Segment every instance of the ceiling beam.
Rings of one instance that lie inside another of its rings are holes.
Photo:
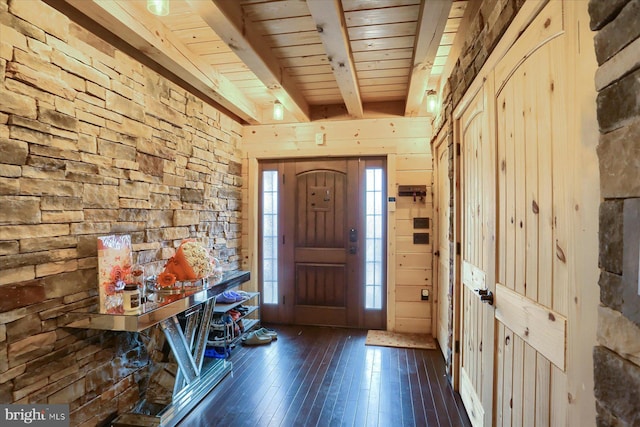
[[[405,116],[413,117],[419,115],[424,98],[432,68],[452,4],[452,0],[429,0],[431,1],[421,3],[421,8],[416,35],[414,53],[405,109]]]
[[[343,11],[339,0],[307,0],[308,7],[315,23],[324,46],[340,91],[350,116],[357,118],[363,118],[363,107],[354,63],[351,51],[348,33]]]
[[[186,0],[191,7],[232,50],[283,105],[298,121],[309,122],[309,105],[295,83],[273,54],[270,48],[263,39],[253,28],[250,22],[246,22],[240,2],[236,1],[212,0],[208,1],[198,0]]]
[[[104,27],[104,28],[195,88],[203,94],[250,124],[260,124],[261,114],[254,102],[249,99],[230,81],[195,55],[160,22],[151,16],[142,15],[126,3],[101,0],[92,1],[84,0],[64,0],[71,6]]]

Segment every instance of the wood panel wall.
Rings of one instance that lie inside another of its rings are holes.
[[[420,289],[429,289],[432,295],[431,245],[414,245],[412,238],[412,216],[428,216],[432,224],[431,187],[432,160],[429,144],[432,128],[429,118],[413,118],[391,117],[345,121],[333,121],[296,124],[245,126],[243,130],[243,183],[244,187],[243,210],[243,268],[258,272],[258,253],[257,246],[258,212],[257,171],[258,161],[262,159],[307,158],[366,156],[387,156],[387,172],[388,196],[396,196],[396,208],[388,212],[387,285],[387,329],[409,332],[431,333],[431,297],[429,301],[420,301]],[[428,195],[424,202],[414,204],[412,198],[397,198],[397,184],[422,184],[428,186]],[[255,273],[251,287],[258,288],[257,273]],[[319,133],[323,142],[320,146],[316,143],[316,137]]]

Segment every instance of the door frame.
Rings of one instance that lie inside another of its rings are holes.
[[[285,173],[289,175],[296,172],[295,162],[358,161],[354,168],[348,166],[346,170],[353,169],[357,180],[358,194],[357,212],[348,215],[357,217],[352,221],[359,231],[357,244],[360,255],[354,265],[357,270],[354,274],[348,273],[359,281],[357,313],[349,314],[348,319],[357,320],[357,324],[350,324],[349,326],[369,329],[386,327],[389,307],[388,301],[389,235],[389,215],[386,204],[389,181],[387,156],[372,155],[370,156],[312,157],[301,157],[270,159],[255,159],[255,190],[256,209],[253,223],[256,231],[256,255],[254,259],[257,275],[256,286],[258,291],[262,291],[263,284],[261,272],[262,262],[262,229],[261,212],[262,188],[261,171],[266,170],[277,170],[280,184]],[[382,255],[383,265],[381,274],[382,280],[382,307],[373,314],[368,313],[365,307],[365,242],[366,212],[365,174],[368,166],[381,168],[383,172],[382,193]],[[287,224],[285,217],[279,214],[278,221],[279,234],[284,232],[290,235],[278,252],[278,282],[282,285],[286,280],[293,284],[295,280],[295,268],[283,268],[283,264],[294,259],[295,244],[293,237],[294,229],[293,222]],[[277,304],[266,304],[261,301],[263,316],[277,318],[279,323],[294,323],[295,313],[292,304],[287,309],[280,300]],[[280,187],[278,212],[284,212],[284,192],[288,192],[290,199],[294,191],[294,176],[286,180],[288,187]]]
[[[454,212],[455,204],[450,204],[450,200],[456,197],[457,180],[454,174],[459,169],[454,166],[457,158],[453,137],[446,127],[443,127],[436,136],[432,145],[432,150],[434,162],[434,212],[433,216],[434,224],[434,254],[432,261],[435,294],[434,305],[434,326],[435,336],[438,340],[445,361],[449,381],[454,384],[458,377],[457,369],[459,354],[455,351],[459,333],[455,328],[457,324],[454,314],[459,312],[459,303],[455,277],[448,268],[441,268],[441,260],[443,256],[441,248],[446,247],[447,255],[449,259],[447,266],[451,265],[451,261],[456,261],[454,232],[455,228],[451,222],[457,218]],[[444,202],[448,204],[449,211],[444,224],[440,222],[441,214],[440,197],[439,193],[444,186],[449,186],[449,199]],[[441,275],[449,276],[449,288],[453,289],[451,306],[440,299],[444,292],[448,296],[449,289],[444,290],[440,289],[441,281]],[[447,322],[447,334],[446,341],[441,340],[440,332],[442,327],[441,322]],[[448,178],[444,182],[440,182],[440,172],[441,168],[446,168]],[[444,226],[448,230],[446,242],[440,242],[441,230]],[[446,152],[446,161],[440,162],[441,150]],[[442,311],[446,308],[446,313]]]

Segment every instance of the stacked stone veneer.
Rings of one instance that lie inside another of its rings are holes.
[[[241,125],[40,1],[0,0],[0,403],[70,403],[71,425],[96,425],[131,407],[143,391],[149,357],[143,341],[155,337],[65,328],[65,312],[97,305],[96,236],[122,233],[132,235],[135,262],[145,263],[151,273],[158,272],[183,238],[197,238],[215,249],[216,255],[231,269],[239,267],[240,244],[241,170],[239,144]]]
[[[599,256],[601,299],[598,326],[598,346],[594,350],[595,392],[598,425],[640,425],[640,283],[639,279],[640,241],[640,0],[614,0],[610,1],[590,0],[591,29],[595,31],[595,49],[599,67],[595,77],[596,88],[599,92],[597,100],[598,120],[601,134],[598,149],[600,168],[602,201],[600,208],[600,252]]]

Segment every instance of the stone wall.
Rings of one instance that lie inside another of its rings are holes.
[[[598,322],[598,347],[594,348],[595,393],[598,425],[640,425],[640,281],[639,277],[640,251],[640,96],[640,0],[618,0],[610,1],[590,0],[589,7],[591,29],[595,31],[595,51],[599,66],[594,80],[599,93],[597,103],[600,137],[598,152],[600,167],[602,201],[600,208],[600,252],[599,256],[601,299]]]
[[[230,270],[239,267],[241,188],[240,125],[206,103],[40,1],[0,1],[0,403],[70,403],[71,425],[96,425],[129,408],[140,396],[150,356],[144,344],[155,337],[64,328],[66,312],[97,305],[96,236],[122,233],[132,235],[135,262],[147,265],[151,273],[159,271],[183,238],[194,237],[209,245]]]

